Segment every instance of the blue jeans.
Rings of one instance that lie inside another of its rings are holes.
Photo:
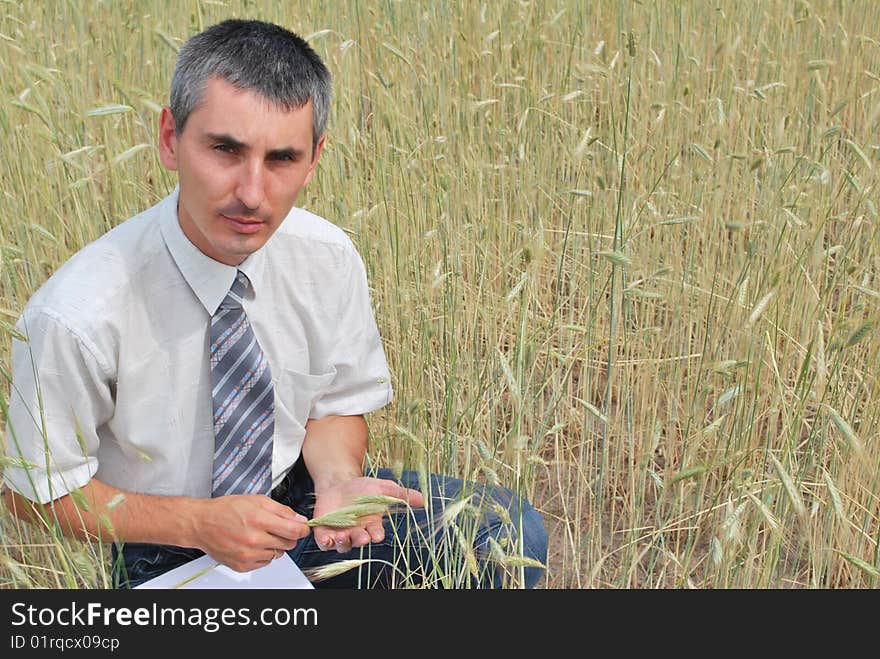
[[[472,588],[535,587],[543,574],[543,568],[517,563],[516,556],[523,556],[545,564],[547,554],[547,535],[540,514],[526,501],[508,489],[469,482],[431,473],[428,477],[430,490],[425,507],[391,512],[384,517],[385,537],[383,541],[341,553],[319,549],[312,534],[300,540],[288,554],[311,579],[316,588],[394,588],[403,587]],[[204,554],[200,550],[172,546],[128,543],[120,550],[113,545],[114,582],[117,587],[133,587]],[[273,494],[273,498],[308,518],[313,517],[314,485],[303,464],[300,460]],[[405,471],[397,477],[388,469],[378,469],[368,475],[395,481],[406,487],[423,491],[417,472]],[[358,566],[330,578],[312,578],[312,571],[342,560],[362,559]],[[467,497],[469,503],[450,506]]]

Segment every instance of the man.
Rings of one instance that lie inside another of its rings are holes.
[[[371,308],[364,266],[351,241],[338,227],[293,205],[311,179],[325,142],[324,132],[330,101],[330,73],[305,41],[277,25],[230,19],[194,36],[180,49],[168,106],[161,112],[158,153],[164,166],[178,173],[179,186],[159,204],[126,221],[69,259],[30,300],[17,325],[28,340],[13,345],[13,386],[7,426],[7,452],[24,463],[5,470],[8,508],[21,517],[33,517],[35,508],[76,536],[112,537],[118,585],[132,587],[204,553],[240,572],[260,567],[286,551],[303,569],[318,568],[343,559],[362,558],[361,565],[317,585],[354,586],[536,584],[542,569],[504,570],[505,556],[521,554],[539,563],[546,558],[546,533],[535,509],[506,490],[481,487],[434,475],[421,482],[415,473],[362,472],[368,441],[364,415],[391,402],[390,375]],[[320,517],[372,494],[407,501],[403,510],[360,516],[350,526],[307,526],[307,519]],[[478,511],[452,520],[447,503],[460,500]],[[458,569],[464,580],[447,576]]]

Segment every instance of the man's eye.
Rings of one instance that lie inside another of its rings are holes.
[[[224,153],[234,153],[235,149],[231,145],[225,144],[218,144],[213,146],[214,150]]]

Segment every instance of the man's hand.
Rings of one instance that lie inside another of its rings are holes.
[[[237,571],[248,571],[265,565],[282,552],[291,549],[311,531],[306,519],[289,508],[263,495],[232,495],[215,498],[199,498],[147,495],[119,490],[93,478],[81,489],[78,497],[66,495],[44,506],[46,513],[41,513],[31,501],[10,490],[6,492],[7,507],[19,518],[37,522],[46,514],[62,523],[66,531],[76,537],[110,539],[134,543],[165,544],[199,548],[220,562]]]
[[[242,573],[265,565],[296,545],[298,540],[307,536],[311,530],[305,517],[296,513],[288,507],[262,495],[229,495],[205,500],[203,507],[194,521],[198,547],[215,559],[234,570]]]
[[[314,517],[317,518],[345,506],[350,505],[360,496],[371,495],[383,495],[393,497],[408,503],[412,507],[424,507],[424,497],[419,491],[402,487],[394,481],[367,477],[357,477],[317,490]],[[314,527],[315,540],[319,547],[325,550],[334,549],[343,554],[356,547],[364,546],[372,542],[381,542],[385,537],[381,513],[359,518],[357,526],[341,529],[324,526]]]
[[[306,467],[315,485],[316,502],[313,515],[317,518],[353,503],[359,496],[376,495],[390,496],[406,502],[412,507],[424,507],[424,498],[420,492],[403,487],[390,480],[363,477],[363,466],[367,445],[367,425],[362,415],[330,416],[307,421],[302,453]],[[356,526],[343,529],[321,526],[314,527],[315,541],[320,548],[326,550],[334,548],[342,554],[354,548],[385,540],[381,514],[360,517]]]

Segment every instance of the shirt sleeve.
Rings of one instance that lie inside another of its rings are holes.
[[[362,259],[352,245],[348,251],[348,262],[340,288],[342,292],[338,320],[335,330],[335,340],[330,349],[330,365],[335,372],[333,379],[323,393],[312,405],[309,418],[319,418],[329,415],[354,415],[365,414],[387,405],[393,398],[389,369],[372,308],[366,272]]]
[[[96,357],[97,353],[85,338],[74,333],[49,312],[24,313],[16,326],[22,338],[13,338],[11,355],[12,383],[8,407],[5,447],[7,456],[4,479],[8,487],[27,498],[43,503],[56,499],[86,484],[98,470],[98,428],[112,416],[113,400],[107,369]]]

